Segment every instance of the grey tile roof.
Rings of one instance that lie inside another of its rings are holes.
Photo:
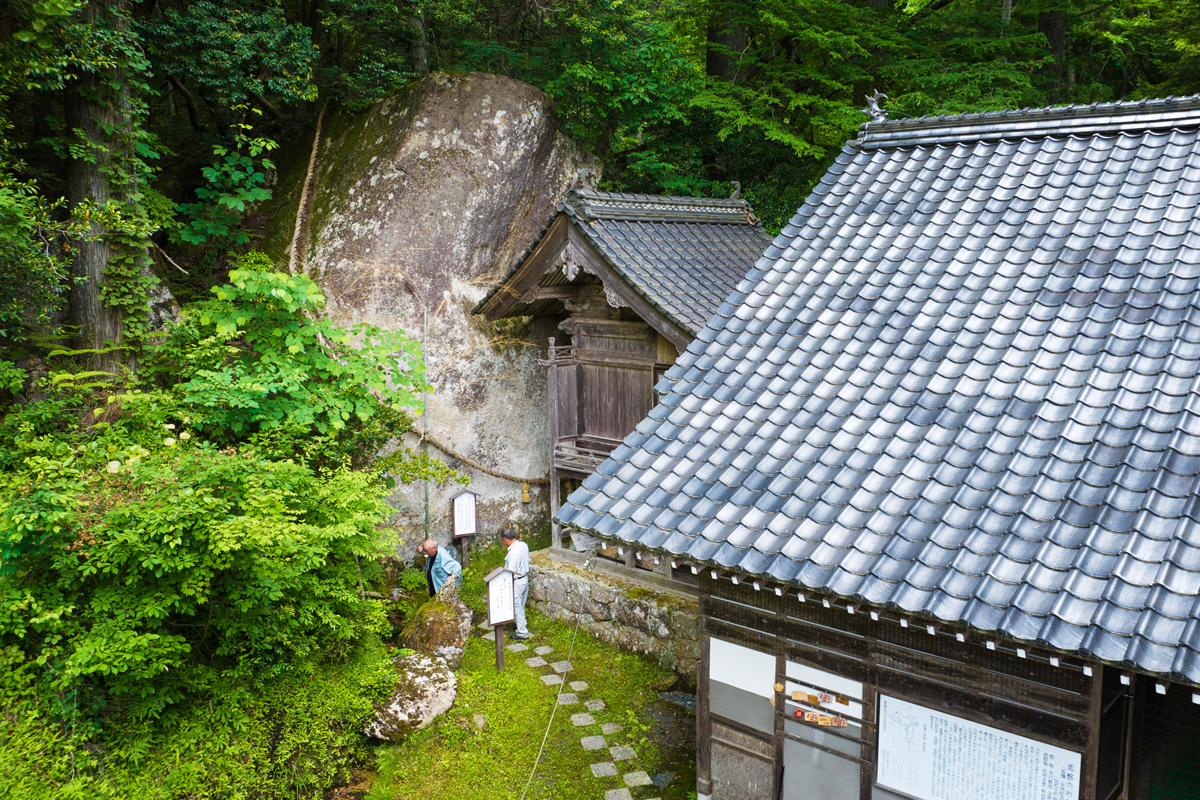
[[[586,239],[638,294],[676,325],[694,336],[715,312],[771,241],[746,202],[739,199],[712,199],[574,190],[559,204],[557,213],[568,213]],[[542,235],[513,266],[499,285],[478,304],[474,312],[479,312],[528,257]]]
[[[557,514],[566,525],[664,552],[1194,683],[1200,678],[1200,109],[1196,99],[869,124],[845,148],[813,194],[659,385],[665,398]]]

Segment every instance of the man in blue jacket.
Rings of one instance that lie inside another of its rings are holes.
[[[438,592],[452,575],[457,579],[461,578],[462,567],[450,552],[439,549],[437,543],[431,539],[427,539],[418,549],[419,553],[423,554],[427,557],[426,570],[427,589],[431,598]]]

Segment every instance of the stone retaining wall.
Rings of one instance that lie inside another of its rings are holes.
[[[532,555],[530,571],[530,602],[545,616],[574,624],[577,612],[582,611],[581,628],[597,638],[626,650],[650,656],[663,666],[679,675],[689,689],[695,688],[699,658],[699,608],[696,600],[658,592],[605,575],[586,572],[567,564],[551,560],[545,550]]]

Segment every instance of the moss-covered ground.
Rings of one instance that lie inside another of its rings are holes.
[[[538,645],[554,647],[547,661],[565,660],[572,644],[573,626],[549,620],[529,609],[529,626],[535,637],[525,653],[506,652],[506,669],[496,672],[494,643],[473,633],[459,672],[459,696],[453,709],[401,745],[380,749],[377,776],[369,800],[460,800],[464,798],[521,798],[553,711],[558,687],[546,685],[538,676],[549,673],[549,668],[532,669],[523,662]],[[624,730],[607,737],[609,745],[632,744],[638,756],[635,763],[623,762],[621,771],[644,770],[651,774],[678,773],[666,787],[647,786],[634,789],[634,798],[688,798],[695,786],[687,715],[661,700],[659,693],[671,687],[675,677],[652,662],[596,641],[581,630],[576,638],[567,681],[582,680],[590,684],[579,700],[603,699],[608,707],[593,714],[597,722],[619,722]],[[577,728],[570,721],[571,714],[585,712],[582,704],[559,706],[526,798],[603,798],[606,790],[625,785],[617,778],[595,778],[588,765],[609,758],[606,750],[586,752],[579,742],[583,734],[600,734],[599,725]],[[483,576],[503,560],[503,551],[498,545],[474,555],[464,580],[463,597],[476,612],[483,612]],[[487,719],[480,729],[477,714]]]

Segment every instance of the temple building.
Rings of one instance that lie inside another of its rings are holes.
[[[567,499],[556,518],[562,526],[696,575],[703,619],[698,721],[698,792],[701,798],[760,800],[1143,800],[1200,796],[1200,164],[1200,97],[866,123],[844,149],[804,205],[657,384],[659,402]]]

